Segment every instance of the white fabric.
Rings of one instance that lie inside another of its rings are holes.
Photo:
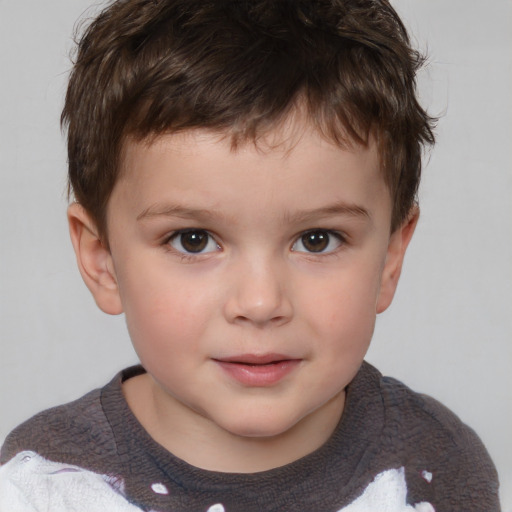
[[[122,484],[105,475],[100,475],[76,466],[51,462],[31,451],[25,451],[18,454],[6,464],[0,467],[0,512],[143,512],[139,508],[129,503],[118,491],[122,491]]]
[[[31,451],[25,451],[18,454],[0,469],[0,512],[143,512],[139,508],[129,503],[123,495],[123,482],[111,476],[97,474],[73,465],[52,462]],[[403,468],[388,470],[377,475],[361,496],[338,512],[436,512],[430,503],[420,503],[413,507],[406,504],[407,488]],[[225,508],[220,504],[214,504],[206,512],[221,512]],[[155,492],[162,493],[159,486]]]
[[[407,487],[405,479],[404,468],[398,469],[391,469],[378,474],[373,481],[366,489],[362,495],[351,504],[343,508],[338,512],[407,512],[411,511],[422,512],[435,512],[434,508],[431,504],[423,502],[413,506],[407,505],[406,501],[407,491]]]

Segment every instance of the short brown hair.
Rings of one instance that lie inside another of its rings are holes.
[[[117,0],[105,9],[88,27],[78,44],[76,59],[69,81],[62,121],[68,129],[69,184],[76,200],[83,205],[97,223],[100,233],[106,236],[106,211],[109,198],[118,177],[121,147],[127,136],[140,140],[156,135],[197,128],[219,130],[231,135],[234,143],[256,138],[285,118],[301,102],[314,126],[331,141],[342,146],[351,143],[367,144],[370,134],[374,134],[378,142],[384,177],[393,198],[392,230],[398,227],[407,217],[415,201],[421,170],[422,146],[434,143],[433,120],[420,106],[416,97],[415,76],[424,59],[411,48],[407,32],[398,15],[386,0]]]

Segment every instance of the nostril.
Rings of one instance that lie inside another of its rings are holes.
[[[234,279],[224,306],[224,311],[226,318],[230,323],[235,322],[242,324],[250,323],[258,326],[269,325],[276,326],[289,320],[292,314],[292,308],[285,291],[280,280],[269,271],[252,272],[238,273]]]
[[[273,326],[278,326],[288,322],[290,317],[284,315],[270,316],[266,316],[258,317],[254,315],[252,316],[239,315],[234,319],[234,323],[245,324],[250,324],[258,327]]]

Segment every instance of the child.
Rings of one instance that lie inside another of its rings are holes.
[[[281,1],[128,0],[115,2],[94,21],[82,39],[66,97],[63,119],[68,128],[70,185],[76,200],[68,209],[71,236],[82,276],[101,310],[113,315],[123,312],[142,366],[127,369],[104,387],[71,404],[42,413],[16,429],[2,447],[0,475],[0,510],[175,511],[305,511],[499,510],[495,470],[477,436],[435,400],[414,393],[362,361],[373,334],[375,316],[390,305],[418,216],[415,198],[420,175],[422,144],[433,144],[432,121],[416,102],[414,76],[422,60],[410,47],[404,27],[388,3],[365,0]]]

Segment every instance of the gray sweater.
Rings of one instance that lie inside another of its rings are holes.
[[[23,499],[39,506],[50,503],[52,512],[63,511],[95,511],[214,512],[270,512],[274,511],[321,512],[400,512],[408,510],[446,512],[499,511],[497,474],[489,456],[476,434],[447,409],[432,398],[414,392],[398,381],[383,376],[369,364],[364,363],[347,390],[346,406],[339,424],[330,439],[316,451],[288,465],[255,474],[220,473],[198,469],[175,457],[152,439],[131,412],[122,394],[122,381],[145,371],[139,366],[124,370],[102,389],[92,391],[77,401],[40,413],[14,430],[7,438],[1,451],[0,484],[0,512],[7,506],[14,507]]]

